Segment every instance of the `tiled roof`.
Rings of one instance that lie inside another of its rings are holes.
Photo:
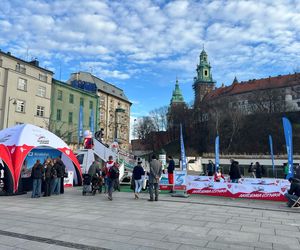
[[[257,90],[263,90],[268,89],[281,88],[289,86],[299,85],[300,83],[300,73],[294,73],[296,74],[282,75],[284,76],[278,75],[280,76],[264,78],[256,80],[255,79],[243,82],[233,83],[232,85],[218,88],[207,94],[204,98],[204,100],[209,100],[224,96],[228,96],[240,94],[250,92]]]

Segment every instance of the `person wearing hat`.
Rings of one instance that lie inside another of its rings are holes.
[[[142,177],[145,173],[145,172],[141,164],[142,164],[142,161],[139,157],[137,161],[137,166],[134,167],[133,172],[133,178],[135,182],[135,188],[134,193],[135,199],[137,199],[139,198],[139,194],[141,191],[143,182],[143,178]]]

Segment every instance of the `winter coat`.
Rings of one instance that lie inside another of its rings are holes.
[[[34,179],[42,179],[44,172],[43,165],[39,163],[37,163],[33,166],[31,174],[31,177]]]
[[[138,165],[134,167],[133,172],[133,179],[136,180],[140,180],[145,173],[145,172],[142,166],[140,165]]]
[[[168,170],[168,174],[173,174],[175,167],[175,163],[173,159],[172,158],[169,162],[169,164],[167,170]]]
[[[230,168],[229,175],[231,180],[233,179],[237,179],[241,178],[241,175],[239,167],[239,163],[237,161],[233,161]]]
[[[149,179],[149,183],[159,183],[159,178],[161,177],[162,171],[162,165],[160,161],[156,159],[152,159],[152,161],[150,163],[150,170]]]

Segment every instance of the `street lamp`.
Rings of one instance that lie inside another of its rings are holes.
[[[13,99],[13,103],[11,104],[16,105],[17,103],[16,98],[13,98],[9,97],[8,102],[8,110],[7,115],[6,128],[8,128],[9,113],[10,111],[10,103]]]

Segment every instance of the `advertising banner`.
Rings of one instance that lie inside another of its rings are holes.
[[[293,151],[292,134],[292,127],[290,122],[287,118],[283,117],[283,125],[285,138],[286,144],[287,153],[288,157],[288,173],[286,177],[286,179],[290,179],[289,178],[294,176],[293,165]]]
[[[41,149],[35,148],[37,149],[32,149],[28,154],[23,163],[21,171],[21,177],[23,178],[27,178],[31,176],[31,172],[33,165],[37,162],[35,161],[40,160],[41,164],[45,164],[44,163],[48,157],[49,158],[53,159],[61,156],[62,153],[58,150],[50,148],[45,148]]]
[[[215,172],[217,172],[219,168],[220,159],[219,158],[219,136],[217,136],[215,140]]]
[[[72,171],[68,171],[68,177],[64,178],[64,187],[71,187],[73,186],[74,172]]]
[[[174,171],[174,190],[186,190],[186,171]]]
[[[187,164],[185,152],[183,137],[182,129],[182,125],[180,123],[180,139],[181,153],[182,169],[184,171],[188,170],[187,169]]]
[[[83,108],[81,105],[79,111],[78,128],[78,145],[81,141],[83,136]]]
[[[290,184],[287,180],[279,179],[265,179],[243,178],[239,179],[239,183],[233,183],[229,182],[229,179],[226,179],[222,182],[214,182],[213,177],[203,176],[187,176],[187,192],[191,194],[200,194],[216,196],[222,196],[234,198],[242,198],[257,199],[266,200],[285,201],[284,193],[289,189]]]
[[[275,168],[274,161],[273,146],[272,137],[273,136],[269,135],[269,139],[270,151],[272,163],[273,175],[274,177],[275,175]]]

